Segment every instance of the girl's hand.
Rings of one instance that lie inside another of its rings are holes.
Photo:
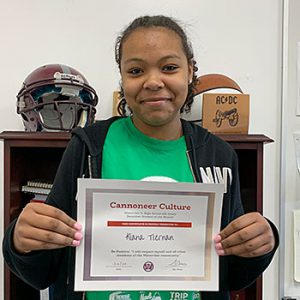
[[[55,249],[70,246],[78,246],[82,238],[81,225],[71,218],[61,210],[49,205],[41,203],[28,203],[19,216],[14,229],[13,242],[16,251],[20,253],[27,253],[34,250]]]
[[[241,216],[230,223],[214,238],[215,246],[218,255],[233,255],[245,257],[255,257],[263,255],[273,250],[275,243],[274,235],[271,227],[266,219],[260,214],[256,212],[252,212]]]

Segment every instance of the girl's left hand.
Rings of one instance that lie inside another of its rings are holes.
[[[215,246],[217,254],[222,256],[231,255],[246,257],[257,257],[268,253],[273,250],[275,243],[275,238],[271,227],[267,220],[258,212],[253,212],[245,214],[234,220],[229,224],[214,238]]]

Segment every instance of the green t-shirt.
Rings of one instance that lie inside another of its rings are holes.
[[[102,170],[102,178],[109,179],[145,180],[166,181],[193,182],[193,176],[190,168],[186,151],[186,145],[184,137],[170,141],[164,141],[148,137],[141,132],[135,127],[130,118],[123,118],[114,122],[110,127],[104,144]],[[195,291],[97,291],[85,293],[88,300],[200,300],[200,293]]]
[[[184,182],[194,182],[189,164],[184,136],[176,140],[166,141],[151,138],[142,133],[135,127],[130,118],[125,118],[114,122],[109,129],[104,145],[102,172],[102,178],[111,179],[144,180],[149,177],[158,176],[171,178],[175,181]]]

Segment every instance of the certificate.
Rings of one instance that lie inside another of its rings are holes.
[[[80,246],[76,248],[75,283],[75,290],[175,290],[218,290],[219,268],[219,260],[214,248],[213,237],[220,231],[221,212],[224,188],[224,184],[183,183],[167,182],[153,182],[126,180],[78,179],[78,195],[77,199],[78,217],[78,222],[83,225],[83,239]]]

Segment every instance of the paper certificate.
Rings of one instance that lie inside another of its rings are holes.
[[[213,237],[219,232],[224,185],[218,184],[152,182],[124,180],[78,179],[78,220],[83,226],[83,239],[81,244],[76,250],[75,283],[75,290],[201,290],[218,290],[219,266],[219,260],[214,248]]]

